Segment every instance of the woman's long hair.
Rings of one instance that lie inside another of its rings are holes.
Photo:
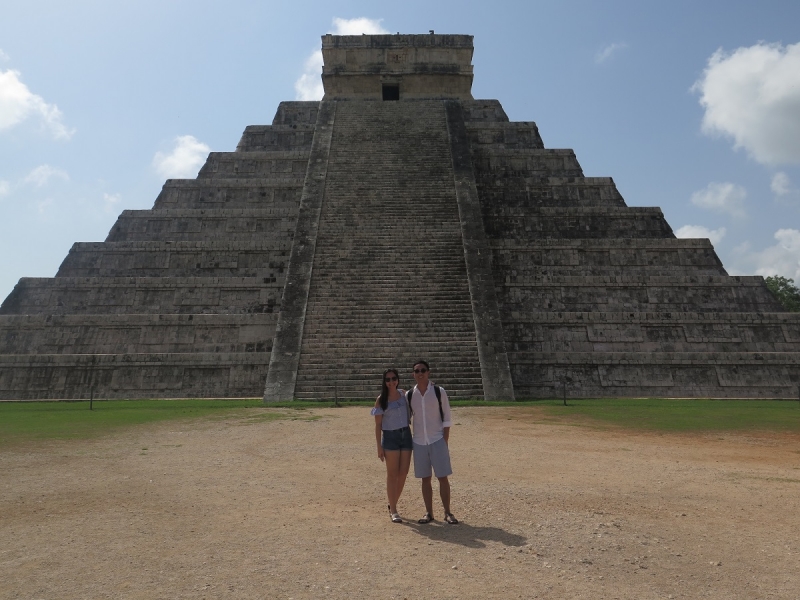
[[[399,374],[397,370],[393,368],[390,368],[383,372],[382,381],[382,391],[380,397],[379,402],[381,409],[385,411],[388,406],[388,398],[389,390],[385,380],[387,375],[392,372],[398,379],[398,387],[399,385]]]

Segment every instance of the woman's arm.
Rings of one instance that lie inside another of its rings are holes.
[[[384,461],[384,451],[382,447],[381,441],[382,431],[382,421],[383,415],[382,414],[378,415],[375,415],[375,433],[377,446],[377,450],[378,458],[382,461]],[[379,408],[379,400],[376,400],[375,406]]]

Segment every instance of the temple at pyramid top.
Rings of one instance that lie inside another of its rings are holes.
[[[431,33],[427,35],[369,35],[347,36],[326,35],[322,37],[323,70],[322,79],[325,92],[324,100],[353,99],[376,99],[391,100],[451,98],[465,100],[472,100],[473,68],[471,62],[473,54],[473,35],[445,35]]]

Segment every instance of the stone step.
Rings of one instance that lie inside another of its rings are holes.
[[[536,265],[524,265],[511,269],[507,266],[498,266],[493,274],[496,286],[501,286],[507,283],[524,283],[530,279],[535,279],[544,277],[581,276],[615,277],[628,276],[649,276],[655,273],[665,276],[677,276],[688,275],[702,277],[706,276],[725,275],[724,269],[717,265],[710,264],[704,265],[689,265],[683,266],[679,264],[663,266],[650,264],[630,265],[621,264],[615,265],[590,264],[573,265],[550,265],[546,266]],[[510,273],[512,269],[516,274]]]
[[[414,313],[408,313],[400,315],[390,311],[373,311],[372,316],[361,316],[347,321],[348,311],[342,311],[337,316],[325,318],[325,314],[317,314],[309,315],[307,340],[312,340],[316,337],[336,334],[348,339],[355,334],[348,331],[342,335],[343,328],[348,325],[350,330],[354,330],[378,333],[391,326],[402,328],[406,336],[412,332],[431,330],[447,334],[453,334],[457,333],[465,335],[470,332],[474,335],[474,323],[471,317],[463,311],[445,320],[437,317],[435,322],[423,318],[427,312],[421,309]]]
[[[800,313],[628,313],[543,313],[517,318],[510,318],[503,324],[508,351],[563,352],[653,352],[661,350],[675,352],[783,352],[795,350],[800,342]]]
[[[510,352],[509,356],[517,398],[561,397],[566,382],[567,397],[659,397],[797,398],[797,371],[800,366],[800,352],[534,352]]]
[[[375,397],[375,380],[386,366],[399,359],[411,364],[422,352],[434,357],[443,370],[474,379],[460,391],[477,396],[483,393],[461,231],[443,103],[425,102],[399,106],[386,103],[339,103],[337,107],[321,215],[295,393],[298,398],[323,398],[336,389],[354,397]],[[386,321],[420,322],[422,313],[428,328],[411,327],[416,341],[411,345],[401,337],[380,335]],[[421,285],[426,291],[423,297],[414,293]],[[357,386],[350,379],[357,373]],[[388,288],[398,292],[380,293]],[[373,330],[378,335],[362,335]]]
[[[476,183],[483,206],[529,207],[604,206],[624,207],[625,203],[611,178],[599,177],[551,177],[529,176],[524,173],[498,173],[475,168]]]
[[[295,125],[255,125],[246,127],[235,151],[239,152],[268,151],[291,151],[300,150],[309,151],[313,140],[314,124]]]
[[[553,276],[521,284],[507,283],[497,290],[504,320],[514,315],[538,312],[596,312],[645,312],[692,311],[732,312],[741,311],[780,312],[781,308],[760,277],[723,277],[719,276],[697,277],[597,277],[557,277]]]
[[[56,277],[257,277],[269,283],[283,284],[284,272],[291,248],[291,240],[284,238],[258,242],[198,241],[179,241],[173,242],[151,241],[101,242],[81,242],[74,244],[58,271]]]
[[[238,178],[216,179],[169,179],[164,185],[154,204],[154,209],[186,209],[265,208],[284,209],[297,212],[303,187],[304,174],[294,174],[290,177],[257,178],[245,179]]]
[[[110,354],[143,353],[270,352],[278,315],[270,314],[176,315],[149,315],[137,314],[115,315],[0,315],[0,354]]]
[[[311,125],[316,124],[320,101],[285,101],[280,103],[273,121],[273,126],[280,125],[298,126],[305,125]]]
[[[607,239],[622,238],[626,239],[639,238],[674,238],[673,232],[659,207],[569,207],[494,207],[484,208],[483,215],[486,234],[489,238],[506,239],[532,239],[543,238],[581,239],[594,238]]]
[[[256,178],[283,177],[287,176],[304,177],[308,163],[309,151],[261,151],[259,152],[211,152],[198,174],[198,179],[241,178],[249,177]]]
[[[569,149],[496,149],[482,148],[478,146],[473,148],[473,164],[477,170],[501,175],[514,174],[529,177],[583,177],[583,172],[573,150]]]
[[[179,278],[113,277],[60,277],[56,278],[22,278],[0,307],[0,314],[231,314],[273,313],[279,310],[282,287],[256,278],[194,277]]]
[[[269,353],[217,353],[143,354],[34,354],[0,355],[0,400],[69,399],[88,399],[94,388],[94,398],[207,398],[258,397],[262,396],[269,359]]]
[[[495,99],[477,99],[473,100],[461,100],[464,114],[464,118],[468,126],[478,123],[499,123],[510,122],[500,102]]]
[[[544,145],[539,133],[538,128],[534,122],[467,122],[466,127],[470,142],[473,148],[477,147],[505,149],[543,149]]]
[[[518,240],[493,240],[490,244],[492,249],[495,280],[499,282],[522,283],[536,281],[545,276],[567,276],[573,268],[576,275],[612,275],[616,276],[635,275],[701,275],[725,275],[725,271],[709,240],[692,240],[672,238],[656,239],[640,239],[580,239],[562,240],[546,239],[522,241]]]
[[[121,213],[105,241],[109,242],[124,241],[193,241],[212,240],[240,241],[262,239],[266,240],[275,237],[292,237],[296,226],[297,210],[287,207],[280,208],[250,209],[185,209],[127,210]]]

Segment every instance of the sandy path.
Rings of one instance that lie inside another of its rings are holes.
[[[771,434],[639,435],[542,421],[536,408],[505,409],[457,408],[451,440],[453,460],[453,511],[463,522],[457,526],[415,524],[423,509],[417,480],[410,477],[399,510],[414,522],[392,525],[385,507],[384,468],[375,456],[371,417],[365,407],[300,411],[319,420],[259,421],[260,408],[245,412],[253,418],[159,424],[140,427],[92,441],[58,442],[0,451],[0,597],[5,598],[510,598],[800,598],[800,437]]]

